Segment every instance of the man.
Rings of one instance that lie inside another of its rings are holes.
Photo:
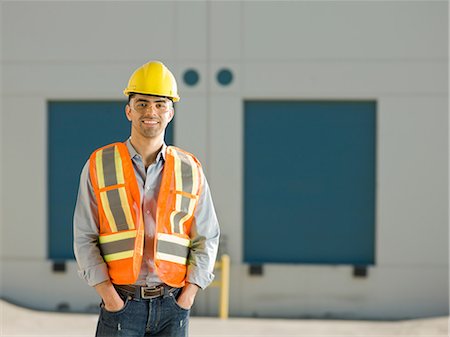
[[[101,310],[98,322],[96,336],[187,336],[189,313],[198,289],[207,287],[213,280],[212,274],[218,247],[219,228],[207,181],[197,159],[190,153],[164,143],[165,129],[174,116],[173,103],[179,100],[175,78],[161,62],[152,61],[142,66],[133,73],[124,92],[129,98],[124,112],[131,123],[131,136],[126,142],[107,145],[93,152],[82,171],[77,202],[74,217],[74,249],[80,276],[93,286],[102,299]]]

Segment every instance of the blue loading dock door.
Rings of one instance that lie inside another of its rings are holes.
[[[244,164],[244,261],[251,264],[274,263],[294,263],[371,265],[375,263],[375,155],[376,133],[376,102],[308,101],[247,101],[243,104],[245,109]]]
[[[79,101],[77,102],[49,102],[48,107],[48,217],[49,224],[48,237],[48,253],[49,259],[56,260],[74,259],[73,250],[73,238],[72,225],[74,209],[78,190],[80,173],[86,161],[95,149],[113,142],[124,141],[130,136],[130,123],[126,118],[124,110],[126,101]],[[166,131],[166,144],[173,144],[173,119]]]

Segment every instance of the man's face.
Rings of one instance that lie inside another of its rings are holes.
[[[161,97],[138,94],[135,94],[131,99],[129,103],[126,107],[126,115],[128,119],[132,124],[132,133],[136,132],[140,135],[146,138],[154,138],[160,136],[164,131],[168,124],[172,120],[174,113],[173,104],[169,99]]]

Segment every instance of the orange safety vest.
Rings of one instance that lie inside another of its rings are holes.
[[[95,150],[90,157],[90,177],[97,201],[98,207],[99,231],[99,245],[103,258],[107,264],[110,278],[113,284],[132,284],[136,282],[141,267],[144,245],[144,225],[143,221],[140,194],[131,159],[125,143],[114,143]],[[154,249],[154,259],[156,273],[164,283],[174,287],[184,287],[186,277],[188,257],[190,250],[190,231],[194,213],[198,202],[202,187],[202,173],[201,164],[192,154],[172,146],[167,146],[166,157],[157,204],[156,229]]]

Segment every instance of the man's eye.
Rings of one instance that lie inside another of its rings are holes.
[[[139,107],[143,108],[147,106],[147,104],[142,102],[140,103],[138,103],[138,107]]]

